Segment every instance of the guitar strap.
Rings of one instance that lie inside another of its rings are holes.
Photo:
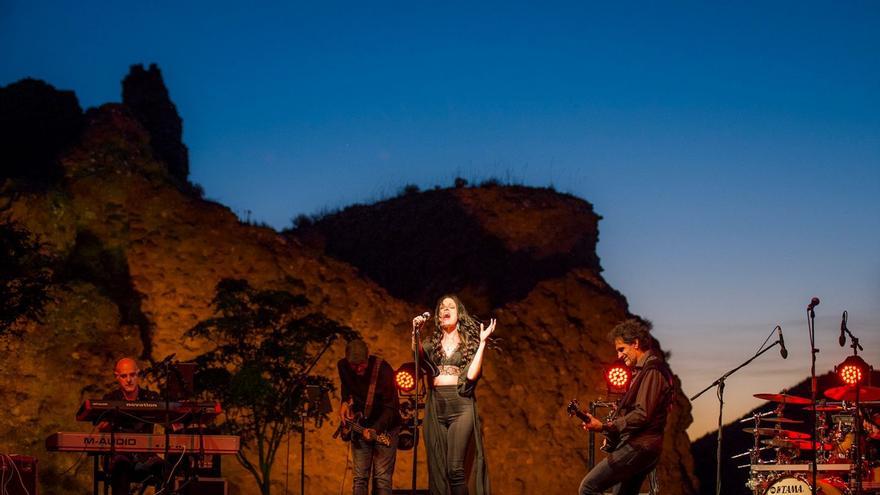
[[[364,418],[369,417],[373,404],[379,371],[384,360],[380,359],[375,356],[370,356],[370,360],[373,367],[371,377],[371,381],[369,386],[364,409]]]

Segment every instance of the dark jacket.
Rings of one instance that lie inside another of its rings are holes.
[[[627,443],[638,448],[659,453],[662,448],[663,437],[667,415],[673,392],[673,376],[668,366],[655,351],[648,351],[636,364],[632,384],[621,400],[610,422],[605,425],[604,432],[620,437],[620,444]]]
[[[346,359],[339,360],[337,366],[341,383],[341,398],[344,403],[353,398],[353,412],[362,413],[365,419],[362,426],[375,429],[380,433],[388,431],[397,427],[401,424],[398,393],[394,380],[394,371],[387,362],[374,356],[370,356],[368,367],[363,375],[356,374],[351,368]],[[371,411],[364,411],[373,370],[375,366],[379,366],[379,372]]]

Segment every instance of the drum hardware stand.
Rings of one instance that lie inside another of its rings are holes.
[[[717,395],[719,402],[719,408],[717,438],[716,443],[716,484],[715,495],[721,495],[721,468],[722,446],[723,416],[723,394],[726,379],[740,369],[748,365],[757,358],[777,345],[781,345],[781,341],[777,340],[770,345],[761,349],[753,356],[735,368],[727,372],[705,388],[689,399],[692,402],[710,389],[717,387]],[[771,334],[776,331],[777,326],[772,330]]]
[[[813,419],[815,426],[816,424],[817,437],[828,438],[828,425],[826,415],[826,413],[819,411],[818,407],[813,412],[814,416]],[[830,454],[822,448],[821,453],[823,463],[829,462]],[[824,399],[817,402],[823,406],[828,403]],[[819,456],[821,454],[817,451],[813,451],[815,456]]]
[[[860,396],[861,380],[857,380],[854,386],[855,392],[855,400],[854,423],[853,427],[854,433],[854,442],[853,471],[850,483],[854,495],[860,495],[862,492],[862,469],[861,434],[862,426]],[[849,329],[844,325],[842,329],[850,338],[851,342],[850,346],[853,350],[853,356],[858,356],[858,350],[865,351],[859,343],[859,339],[853,335]],[[868,379],[870,379],[870,368],[866,374]]]

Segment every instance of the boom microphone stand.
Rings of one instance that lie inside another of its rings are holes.
[[[693,401],[713,387],[717,387],[717,395],[719,402],[719,408],[717,438],[716,443],[716,487],[715,494],[720,495],[721,491],[721,467],[722,445],[722,437],[723,425],[722,421],[724,404],[723,397],[725,382],[727,378],[740,369],[748,365],[758,357],[779,344],[784,350],[784,346],[781,339],[774,341],[771,345],[759,350],[756,354],[740,365],[726,373],[717,379],[711,384],[689,399]],[[777,325],[772,331],[775,331],[782,328]]]
[[[811,404],[814,415],[812,423],[811,434],[811,442],[813,449],[813,455],[811,463],[811,491],[812,495],[816,495],[817,491],[817,460],[818,456],[817,449],[817,423],[816,419],[817,393],[816,360],[816,355],[820,350],[816,348],[815,341],[815,314],[814,307],[818,305],[820,301],[817,297],[813,297],[807,308],[807,317],[808,329],[811,351]]]

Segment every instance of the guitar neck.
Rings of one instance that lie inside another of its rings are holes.
[[[573,412],[573,414],[584,423],[590,423],[591,419],[590,415],[581,411],[581,410],[578,409]]]
[[[367,429],[356,422],[351,420],[345,420],[346,425],[354,431],[358,433],[362,433]]]

